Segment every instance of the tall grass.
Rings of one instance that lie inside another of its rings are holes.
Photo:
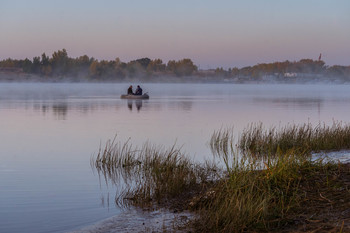
[[[214,156],[222,159],[224,166],[223,171],[211,164],[195,164],[187,157],[175,145],[167,149],[147,143],[140,148],[133,146],[129,140],[124,143],[120,143],[115,140],[108,141],[104,147],[100,147],[99,153],[92,160],[92,164],[105,178],[117,183],[121,180],[130,185],[117,198],[117,202],[130,202],[134,205],[143,206],[181,197],[201,187],[206,186],[203,192],[191,200],[190,208],[198,214],[195,226],[199,232],[240,232],[248,230],[257,231],[269,231],[280,227],[286,224],[288,214],[298,205],[303,195],[299,192],[300,184],[306,176],[317,177],[317,171],[333,165],[326,164],[321,161],[312,161],[309,155],[311,151],[328,150],[334,150],[350,148],[350,126],[335,122],[332,126],[319,125],[313,128],[311,124],[299,125],[290,125],[278,130],[274,127],[266,131],[261,124],[252,125],[244,131],[236,146],[232,129],[222,129],[213,133],[210,142],[211,150]]]
[[[279,150],[283,152],[286,152],[291,149],[300,154],[310,154],[310,152],[327,151],[331,150],[350,149],[350,125],[345,125],[340,122],[334,122],[330,127],[324,124],[320,124],[314,127],[310,124],[296,125],[288,125],[279,129],[274,128],[265,129],[262,124],[252,124],[244,130],[238,143],[239,147],[242,151],[249,151],[252,153],[259,155],[274,154]]]
[[[178,148],[174,145],[168,149],[148,143],[146,143],[140,148],[134,147],[129,140],[124,143],[115,142],[115,139],[107,142],[105,147],[100,149],[96,157],[92,158],[92,163],[99,173],[102,173],[105,179],[111,180],[117,184],[122,181],[126,184],[128,188],[122,191],[121,195],[117,196],[117,204],[125,204],[126,200],[135,205],[143,206],[173,198],[185,192],[194,188],[201,183],[205,183],[215,175],[215,166],[208,163],[201,165],[192,163],[192,161],[181,152],[181,148]]]
[[[234,143],[231,129],[225,129],[213,133],[210,143],[212,151],[218,156],[222,158],[225,164],[227,173],[220,179],[212,190],[211,199],[198,203],[198,212],[200,216],[197,227],[202,231],[211,232],[239,232],[250,229],[261,230],[270,230],[277,226],[283,224],[284,217],[297,202],[298,185],[300,181],[300,168],[310,166],[311,161],[303,156],[299,156],[297,152],[292,149],[283,153],[280,151],[273,156],[269,156],[265,157],[255,156],[249,152],[244,154],[240,154]]]
[[[294,216],[296,208],[300,208],[301,200],[305,204],[304,195],[300,190],[300,184],[306,180],[311,183],[314,182],[315,178],[320,170],[322,174],[327,173],[329,169],[335,169],[337,165],[331,164],[326,164],[319,161],[312,161],[303,156],[298,155],[292,151],[291,152],[280,154],[267,162],[266,161],[264,170],[251,170],[252,165],[247,166],[243,161],[238,164],[232,164],[230,172],[227,177],[222,177],[211,191],[210,198],[198,203],[197,210],[199,217],[196,227],[201,232],[240,232],[245,231],[260,232],[262,231],[267,232],[282,228],[290,222],[290,216]],[[259,166],[260,161],[256,160],[255,167]]]
[[[226,175],[220,178],[204,201],[197,201],[196,205],[199,216],[197,224],[198,231],[212,232],[269,231],[281,227],[287,223],[289,214],[298,206],[304,194],[299,191],[301,182],[306,179],[314,179],[321,170],[327,174],[329,169],[335,169],[337,165],[330,163],[325,163],[321,160],[311,161],[310,151],[331,150],[336,150],[350,148],[350,126],[335,122],[332,126],[320,125],[313,127],[309,124],[299,125],[289,125],[281,129],[272,128],[265,130],[262,124],[251,124],[242,134],[237,147],[233,138],[233,131],[229,129],[222,129],[213,133],[210,142],[211,149],[214,155],[223,159],[226,169]]]

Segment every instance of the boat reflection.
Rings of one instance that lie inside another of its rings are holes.
[[[139,100],[134,100],[128,99],[127,101],[127,105],[130,111],[131,111],[133,110],[133,106],[134,104],[138,112],[141,110],[143,104],[143,100],[137,99]]]
[[[58,120],[65,120],[67,115],[68,109],[68,104],[63,102],[64,103],[58,103],[53,105],[52,108],[53,112],[55,116]]]

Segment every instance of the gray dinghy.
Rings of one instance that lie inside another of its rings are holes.
[[[119,98],[124,99],[149,99],[149,95],[146,93],[142,95],[131,95],[127,94],[121,95],[121,97]]]

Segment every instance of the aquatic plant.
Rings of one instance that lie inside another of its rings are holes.
[[[216,156],[222,158],[226,167],[226,171],[209,191],[194,200],[192,204],[193,209],[195,209],[199,216],[195,225],[199,231],[210,232],[240,232],[249,230],[258,231],[267,231],[278,228],[288,224],[289,217],[295,210],[306,198],[304,193],[300,192],[300,182],[311,179],[322,171],[327,174],[331,169],[336,170],[337,165],[330,162],[326,163],[322,160],[312,161],[310,157],[304,156],[304,151],[296,146],[292,146],[286,147],[285,151],[277,147],[274,151],[268,150],[265,156],[258,156],[252,152],[253,150],[242,151],[234,146],[233,134],[231,129],[222,129],[213,133],[210,142],[211,149]],[[294,127],[284,132],[295,132],[292,134],[286,134],[285,138],[289,135],[304,135],[304,132],[309,130],[308,125],[300,128]],[[254,136],[256,140],[261,139],[262,126],[261,124],[256,127],[252,127],[249,132]],[[271,143],[268,146],[275,144],[275,137],[267,137]],[[283,135],[283,132],[279,132],[278,135]],[[303,140],[296,138],[298,142]],[[334,175],[334,172],[328,175],[330,176]]]
[[[154,204],[171,206],[175,202],[186,203],[187,207],[196,213],[198,217],[192,223],[195,229],[200,232],[230,232],[255,231],[268,231],[281,228],[288,225],[302,205],[315,195],[311,187],[315,180],[322,176],[321,185],[325,191],[339,190],[339,184],[334,182],[339,173],[337,164],[329,162],[325,163],[322,159],[314,161],[308,156],[310,151],[349,148],[348,134],[350,130],[349,126],[336,123],[330,127],[324,125],[313,128],[310,124],[286,126],[280,130],[273,129],[265,130],[261,124],[253,125],[244,131],[236,146],[232,129],[222,129],[214,132],[210,140],[210,147],[214,156],[223,162],[223,168],[209,162],[202,164],[194,163],[182,153],[180,148],[175,145],[167,149],[147,143],[140,148],[134,147],[128,139],[125,143],[116,142],[115,138],[107,142],[104,148],[100,146],[99,153],[92,160],[92,164],[105,178],[118,184],[122,181],[129,185],[115,198],[118,205],[130,204],[140,206],[149,206]]]
[[[100,147],[99,153],[92,160],[92,164],[97,170],[99,174],[103,174],[104,178],[112,181],[117,184],[123,181],[127,186],[116,199],[117,204],[124,205],[130,202],[135,205],[143,206],[167,200],[175,197],[186,191],[195,189],[199,184],[203,184],[212,179],[216,174],[215,164],[206,163],[201,165],[192,163],[192,161],[181,152],[181,148],[177,148],[175,144],[168,149],[148,143],[146,143],[140,148],[134,147],[129,140],[124,143],[117,143],[115,139],[108,141],[103,149]]]
[[[298,155],[294,150],[287,153],[281,153],[264,161],[264,169],[259,169],[262,161],[261,157],[255,156],[253,160],[245,156],[232,160],[233,164],[226,164],[230,169],[226,176],[221,177],[212,188],[194,201],[193,208],[199,216],[195,223],[195,228],[200,232],[236,232],[249,231],[258,232],[262,231],[267,232],[273,230],[280,229],[294,224],[294,219],[302,213],[309,200],[314,200],[318,203],[320,198],[326,198],[312,187],[321,187],[324,193],[340,193],[339,188],[341,184],[337,183],[339,178],[338,164],[325,163],[321,160],[313,161],[307,157]],[[343,196],[346,197],[350,191],[344,187]],[[314,211],[310,214],[311,218],[315,213]],[[327,202],[336,203],[327,199]],[[338,197],[334,197],[335,202]]]
[[[252,124],[244,130],[238,142],[239,148],[243,151],[249,151],[254,154],[259,155],[275,154],[278,151],[286,152],[292,149],[299,154],[309,155],[312,152],[346,149],[350,149],[350,125],[339,122],[335,122],[330,126],[324,124],[320,124],[314,127],[310,123],[301,125],[288,125],[278,129],[274,127],[266,130],[261,123],[257,124]]]

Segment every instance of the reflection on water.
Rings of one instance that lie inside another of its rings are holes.
[[[128,99],[127,101],[127,105],[130,111],[134,110],[133,109],[133,106],[134,104],[138,112],[141,110],[143,103],[143,101],[147,102],[147,100],[139,100],[141,99],[134,100]]]
[[[169,103],[169,108],[171,108],[184,111],[184,112],[188,112],[191,111],[193,105],[193,101],[195,101],[195,99],[191,98],[179,98]]]
[[[319,98],[296,97],[293,98],[285,97],[280,98],[276,97],[271,97],[273,98],[254,98],[254,103],[255,101],[258,105],[259,104],[273,103],[282,107],[294,107],[309,108],[313,108],[315,107],[320,109],[323,102],[323,99]]]
[[[57,115],[57,118],[61,120],[65,120],[67,114],[68,108],[68,104],[66,103],[57,103],[59,104],[54,104],[52,107],[53,112],[56,117]]]
[[[211,157],[211,152],[207,145],[213,132],[224,127],[234,127],[235,137],[250,123],[262,122],[267,128],[271,126],[281,126],[291,123],[298,124],[311,123],[316,126],[320,121],[330,125],[334,120],[348,123],[350,114],[350,87],[345,85],[242,85],[206,84],[143,84],[143,89],[150,93],[150,100],[120,100],[120,94],[125,92],[130,84],[81,84],[77,83],[57,84],[12,84],[0,84],[0,143],[2,151],[0,155],[0,200],[4,200],[0,205],[0,232],[63,232],[79,229],[112,216],[123,216],[117,207],[105,205],[109,197],[114,196],[117,190],[108,181],[99,183],[98,175],[91,172],[90,159],[101,144],[117,134],[121,142],[131,138],[134,145],[141,145],[146,141],[167,147],[177,143],[186,154],[199,161]],[[126,218],[123,222],[128,223],[134,221]],[[104,202],[105,206],[101,205],[101,195]]]

